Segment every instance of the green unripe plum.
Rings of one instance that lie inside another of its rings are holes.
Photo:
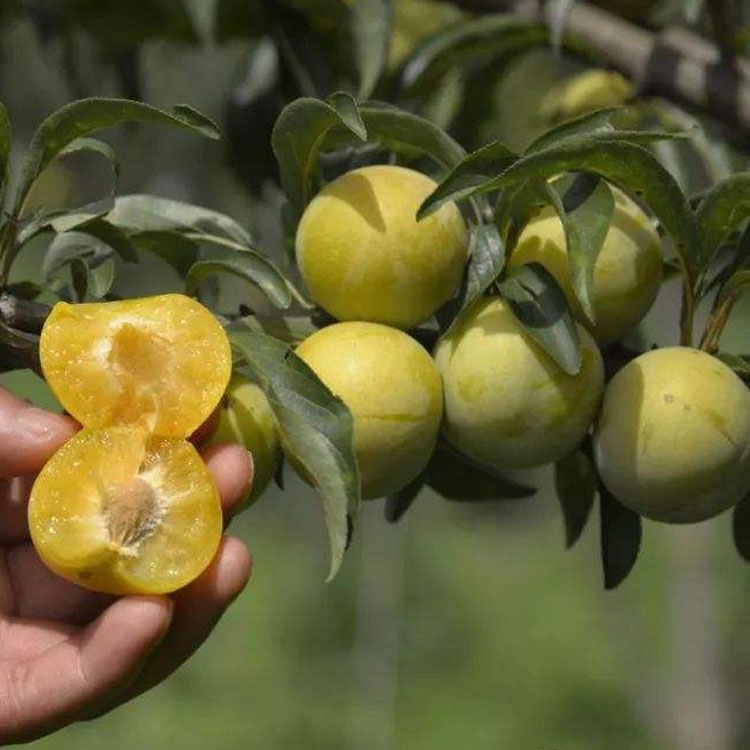
[[[254,469],[251,489],[242,505],[249,505],[259,498],[268,487],[281,461],[282,453],[277,423],[269,403],[262,389],[255,383],[239,375],[234,375],[229,384],[221,405],[218,427],[211,440],[212,444],[224,442],[234,442],[243,445],[252,455]]]
[[[594,440],[595,458],[602,480],[611,493],[629,508],[652,519],[674,523],[697,522],[719,514],[737,502],[750,488],[750,392],[733,371],[719,360],[702,351],[685,347],[674,347],[647,352],[629,363],[615,375],[607,387]]]
[[[455,448],[478,462],[502,468],[535,467],[557,460],[575,448],[585,436],[594,418],[603,389],[604,377],[601,355],[591,336],[579,325],[582,353],[582,365],[578,375],[567,375],[526,332],[505,300],[498,297],[483,299],[467,311],[435,348],[435,359],[444,382],[444,435]]]
[[[451,297],[460,282],[467,257],[467,229],[455,203],[447,203],[427,218],[417,222],[416,213],[423,201],[437,187],[435,182],[419,172],[395,166],[377,165],[350,171],[327,185],[308,205],[299,224],[296,237],[296,257],[302,275],[312,298],[332,316],[343,321],[356,320],[376,322],[407,329],[422,323]]]
[[[383,325],[364,322],[346,322],[327,327],[313,334],[299,345],[296,351],[333,393],[342,399],[352,413],[354,424],[354,444],[362,488],[362,495],[365,499],[383,497],[397,492],[418,475],[427,463],[435,446],[442,413],[442,391],[439,373],[429,355],[420,344],[403,332]]]
[[[593,287],[591,294],[594,314],[592,321],[587,320],[573,287],[564,229],[561,221],[552,206],[545,208],[526,225],[509,260],[509,267],[537,262],[543,265],[557,280],[565,294],[574,317],[590,330],[597,342],[604,345],[621,339],[639,323],[651,307],[659,291],[662,279],[662,254],[660,238],[643,211],[622,191],[613,187],[615,205],[612,222],[594,266]]]

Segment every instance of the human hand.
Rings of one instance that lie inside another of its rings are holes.
[[[118,599],[81,588],[54,575],[41,562],[29,540],[26,503],[35,475],[50,456],[79,429],[73,420],[29,406],[0,387],[0,745],[32,740],[77,720],[100,715],[163,681],[201,645],[231,602],[244,587],[250,575],[251,558],[243,542],[226,536],[210,566],[197,580],[171,596],[129,596]],[[252,460],[243,447],[223,444],[200,451],[216,480],[226,520],[248,489],[252,476]]]

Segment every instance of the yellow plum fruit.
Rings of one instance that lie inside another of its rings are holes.
[[[222,509],[213,478],[194,447],[184,439],[153,437],[137,426],[117,426],[79,432],[52,456],[36,479],[29,499],[29,527],[33,544],[42,561],[55,573],[81,586],[111,594],[168,593],[188,584],[204,570],[217,551],[222,532]]]
[[[301,273],[313,300],[337,319],[378,322],[407,330],[426,320],[451,297],[460,282],[467,257],[468,234],[461,213],[454,203],[446,204],[429,216],[417,222],[415,213],[437,184],[422,173],[396,166],[378,165],[352,170],[327,185],[308,205],[299,224],[296,237],[296,256]]]
[[[231,374],[231,350],[226,334],[214,316],[195,300],[178,293],[121,301],[70,305],[62,301],[56,304],[44,325],[40,341],[40,358],[45,379],[63,406],[75,419],[88,428],[100,428],[118,424],[139,424],[154,434],[166,437],[187,437],[207,419],[223,395]]]
[[[252,486],[244,502],[247,505],[258,499],[269,485],[279,465],[282,455],[277,422],[266,396],[260,386],[240,375],[233,375],[222,403],[218,426],[210,442],[214,444],[224,442],[235,442],[243,445],[251,453],[254,467]]]
[[[538,466],[557,460],[575,448],[585,436],[594,418],[603,389],[604,377],[601,355],[591,336],[579,326],[582,355],[581,369],[577,375],[566,374],[544,350],[529,336],[505,300],[495,297],[482,299],[463,314],[448,334],[439,341],[435,351],[435,360],[443,378],[445,403],[443,431],[449,442],[458,450],[478,462],[501,468],[514,468]]]
[[[707,353],[687,347],[671,347],[648,352],[631,361],[615,375],[607,387],[594,439],[595,457],[600,476],[610,492],[629,508],[649,518],[672,523],[696,522],[717,515],[737,502],[750,488],[750,392],[729,366]]]
[[[427,463],[435,446],[442,413],[442,394],[439,374],[430,356],[419,343],[401,331],[379,324],[363,322],[346,322],[323,328],[298,345],[297,352],[332,392],[342,399],[354,417],[354,443],[364,498],[377,498],[395,493],[417,476]]]

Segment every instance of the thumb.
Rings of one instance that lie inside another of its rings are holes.
[[[0,743],[27,741],[77,720],[100,701],[129,683],[168,630],[172,615],[172,602],[166,597],[131,596],[117,600],[93,622],[73,637],[49,649],[31,660],[14,665],[13,679],[9,681],[15,692],[6,703],[13,707],[13,713],[4,724],[9,727],[8,737],[0,733]]]
[[[32,406],[10,394],[7,390],[0,388],[0,479],[6,479],[38,471],[53,453],[77,431],[77,425],[73,420]]]

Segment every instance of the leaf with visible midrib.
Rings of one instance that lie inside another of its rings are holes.
[[[310,178],[322,143],[329,130],[340,124],[359,139],[363,141],[361,128],[356,127],[353,112],[357,105],[348,94],[337,94],[328,102],[312,98],[300,98],[287,105],[279,116],[273,128],[271,140],[272,149],[279,166],[281,182],[286,196],[299,215],[309,200]]]
[[[55,112],[44,121],[34,134],[27,154],[16,199],[16,209],[20,208],[31,186],[39,175],[54,158],[74,140],[93,132],[126,122],[148,122],[182,128],[212,138],[219,138],[219,132],[216,126],[209,118],[187,105],[176,105],[170,113],[156,107],[139,102],[125,99],[90,98],[71,102]]]
[[[574,176],[566,177],[547,187],[564,229],[568,259],[575,293],[588,320],[593,322],[595,314],[593,300],[594,267],[609,230],[614,211],[615,203],[611,190],[605,180],[588,173],[580,173]]]
[[[706,193],[696,212],[696,218],[699,252],[699,263],[702,267],[708,264],[718,250],[728,239],[733,231],[738,230],[750,217],[750,172],[732,175],[716,185]]]
[[[512,268],[499,286],[501,294],[509,303],[514,313],[529,334],[557,363],[567,374],[574,375],[581,371],[581,355],[580,342],[576,325],[570,314],[565,296],[554,277],[541,264],[532,263]]]
[[[353,444],[353,420],[350,412],[340,399],[334,396],[309,367],[284,343],[265,335],[252,332],[230,333],[230,339],[236,351],[266,394],[277,419],[285,452],[292,456],[294,465],[303,467],[308,479],[312,479],[321,499],[331,546],[331,565],[329,580],[334,577],[340,566],[355,523],[360,501],[360,485]]]

